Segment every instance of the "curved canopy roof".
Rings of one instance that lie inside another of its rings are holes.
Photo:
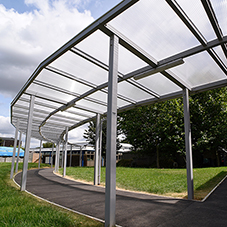
[[[110,36],[114,34],[119,37],[118,88],[118,111],[122,111],[139,106],[182,96],[182,91],[185,87],[192,93],[199,92],[227,85],[227,69],[226,65],[227,49],[226,45],[227,39],[227,2],[216,0],[192,0],[188,1],[182,0],[125,0],[112,9],[81,32],[41,63],[15,98],[11,104],[11,123],[16,126],[16,120],[20,120],[19,130],[26,133],[30,99],[31,94],[35,96],[35,100],[32,127],[32,137],[56,142],[63,137],[66,125],[71,130],[93,119],[97,113],[104,115],[107,111],[109,44]]]

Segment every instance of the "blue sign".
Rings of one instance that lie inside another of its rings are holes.
[[[13,155],[13,149],[15,148],[11,147],[8,147],[0,146],[0,157],[12,157]],[[19,155],[20,157],[24,157],[24,149],[23,151],[20,147]],[[16,148],[16,158],[17,156],[18,148]]]

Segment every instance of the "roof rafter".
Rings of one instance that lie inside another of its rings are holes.
[[[142,49],[135,44],[121,33],[116,29],[113,27],[109,25],[105,25],[102,31],[109,35],[111,34],[111,33],[116,35],[119,37],[119,41],[122,46],[123,46],[138,57],[145,61],[147,63],[153,68],[157,68],[159,65],[158,66],[158,61],[153,57],[151,56]],[[169,72],[162,70],[164,71],[158,71],[170,80],[176,84],[183,89],[186,87],[187,88],[190,90],[190,86],[185,82],[181,79],[172,73],[168,73],[171,71],[167,71]],[[169,65],[169,67],[173,67],[175,65]],[[181,60],[181,64],[183,63]],[[148,73],[147,77],[149,75]]]
[[[202,3],[207,14],[213,28],[219,40],[222,40],[223,38],[223,34],[218,22],[217,18],[214,11],[211,3],[210,0],[201,0]],[[221,44],[221,46],[226,58],[227,58],[227,48],[226,44]]]
[[[76,54],[93,63],[94,64],[107,71],[109,71],[109,66],[102,62],[87,54],[77,48],[73,47],[71,51]],[[137,82],[130,78],[126,79],[124,79],[124,75],[120,72],[118,72],[118,77],[119,77],[134,86],[153,96],[158,97],[160,95],[150,89],[142,85],[138,82]],[[124,96],[124,100],[130,102],[134,102],[132,103],[136,104],[136,101],[133,100],[133,101],[125,97]],[[108,92],[107,89],[101,89],[100,91]],[[118,98],[122,99],[122,98],[118,93]],[[121,82],[120,80],[119,82]]]
[[[180,18],[188,28],[198,40],[203,46],[205,46],[207,45],[207,41],[202,35],[198,29],[188,17],[181,7],[179,5],[175,0],[165,0]],[[223,72],[227,75],[227,68],[223,61],[218,57],[214,50],[208,49],[208,52],[215,62],[219,65]]]

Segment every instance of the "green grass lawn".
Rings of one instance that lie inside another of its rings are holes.
[[[116,184],[118,188],[135,191],[139,191],[161,195],[186,198],[187,196],[187,186],[186,169],[164,169],[142,168],[135,168],[117,167],[116,176]],[[215,168],[198,168],[194,169],[194,187],[195,199],[202,200],[227,174],[227,167],[217,167]],[[68,167],[66,172],[68,176],[78,180],[89,182],[93,182],[94,168],[90,167]],[[101,176],[101,184],[104,185],[105,183],[105,169],[106,168],[102,167]],[[60,173],[62,174],[62,169],[60,169]]]
[[[37,226],[44,227],[64,227],[87,226],[94,226],[92,227],[104,226],[104,224],[74,213],[65,210],[54,206],[46,202],[40,200],[30,195],[25,192],[21,192],[18,187],[16,187],[14,182],[9,179],[10,175],[11,163],[0,163],[0,226],[15,227],[32,227]],[[37,164],[29,164],[29,168],[37,168]],[[22,164],[20,164],[18,169],[22,169]],[[41,165],[42,168],[46,165]]]

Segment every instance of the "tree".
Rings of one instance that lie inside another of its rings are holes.
[[[218,155],[218,146],[227,148],[227,103],[227,87],[223,88],[217,89],[197,94],[192,96],[190,103],[191,109],[190,107],[192,126],[192,133],[193,153],[195,157],[199,155],[202,157],[204,154],[211,159],[214,160],[216,156],[217,163],[210,163],[213,165],[220,165]]]
[[[43,143],[43,148],[52,148],[53,144],[52,142],[45,142],[47,143]],[[55,145],[54,146],[55,148]]]
[[[140,107],[125,112],[120,114],[120,119],[119,126],[122,132],[126,137],[128,142],[134,146],[135,152],[144,155],[152,156],[156,155],[156,165],[159,169],[160,165],[160,154],[161,156],[162,162],[167,162],[170,160],[176,160],[176,150],[181,154],[183,153],[182,145],[184,140],[183,139],[183,116],[182,99],[176,99],[174,100],[167,101],[164,103],[156,103],[152,105]],[[161,165],[165,165],[164,163]]]
[[[184,137],[184,126],[183,103],[182,97],[181,98],[151,105],[137,108],[120,114],[120,119],[119,126],[127,141],[134,146],[136,152],[140,154],[144,154],[152,156],[156,155],[156,166],[160,168],[160,160],[162,166],[167,165],[164,161],[168,160],[173,161],[180,155],[185,156]],[[200,166],[203,158],[203,154],[210,152],[211,156],[215,156],[219,146],[227,148],[227,140],[226,136],[227,132],[227,88],[222,88],[197,94],[190,97],[191,126],[192,130],[192,135],[193,157],[195,157],[195,166]],[[160,155],[161,161],[159,158]]]

